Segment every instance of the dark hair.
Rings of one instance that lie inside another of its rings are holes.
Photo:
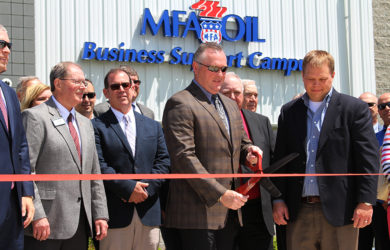
[[[213,49],[217,51],[223,51],[223,47],[219,44],[214,42],[207,42],[200,44],[200,45],[194,54],[194,56],[193,60],[198,62],[203,54],[203,52],[207,49]]]
[[[108,79],[110,75],[118,72],[123,72],[127,74],[125,75],[128,75],[130,82],[131,83],[132,83],[131,79],[129,75],[126,71],[121,68],[114,68],[110,70],[106,75],[104,79],[104,88],[107,89],[108,89],[109,85]]]
[[[121,69],[126,72],[129,76],[129,77],[134,76],[136,76],[139,80],[139,77],[137,71],[132,67],[128,65],[121,65],[120,68]]]

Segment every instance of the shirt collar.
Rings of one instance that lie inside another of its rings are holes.
[[[194,78],[193,81],[202,91],[206,96],[210,102],[212,102],[211,100],[212,96],[211,92],[210,94],[206,89],[204,89]]]
[[[309,108],[310,106],[309,102],[310,100],[310,99],[307,93],[305,93],[302,97],[302,98],[304,102],[305,106]],[[322,104],[326,102],[327,103],[329,103],[331,96],[332,96],[333,88],[331,88],[327,95],[325,97],[323,101],[322,100]]]
[[[124,116],[127,116],[129,119],[129,121],[134,121],[135,118],[134,117],[133,109],[129,109],[131,110],[126,114],[124,114],[121,112],[112,107],[111,108],[111,109],[119,122],[121,122],[122,121]]]
[[[73,118],[74,120],[75,118],[75,111],[74,106],[69,112],[60,102],[59,103],[53,95],[52,98],[62,118],[66,121],[68,118],[70,113],[72,114]]]

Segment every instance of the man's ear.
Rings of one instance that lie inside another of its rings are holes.
[[[63,88],[62,87],[62,83],[60,79],[59,78],[55,78],[57,79],[54,79],[54,82],[55,90]]]
[[[108,89],[104,88],[103,89],[103,93],[107,100],[108,98],[109,100],[108,95]]]

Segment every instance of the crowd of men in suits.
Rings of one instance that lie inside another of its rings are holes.
[[[360,249],[359,230],[373,224],[378,249],[389,249],[389,235],[386,222],[389,189],[388,180],[384,179],[380,182],[385,198],[377,197],[378,177],[374,174],[379,172],[379,145],[390,145],[390,131],[385,132],[390,122],[390,94],[384,94],[377,100],[369,93],[364,93],[359,100],[337,92],[332,85],[335,74],[333,57],[327,51],[313,50],[304,57],[302,77],[306,93],[283,106],[279,118],[276,139],[268,118],[256,112],[258,95],[255,83],[228,71],[226,57],[221,45],[214,43],[202,43],[195,53],[192,65],[194,78],[187,88],[173,95],[167,102],[163,113],[162,126],[155,120],[153,111],[136,101],[140,88],[141,80],[133,68],[126,66],[111,69],[105,76],[103,93],[107,101],[95,106],[96,94],[92,81],[85,78],[82,68],[74,62],[59,62],[50,71],[50,85],[52,96],[45,102],[21,113],[16,93],[0,80],[0,136],[1,174],[166,174],[170,173],[211,174],[252,173],[259,160],[265,171],[295,152],[297,157],[279,167],[277,172],[308,174],[304,176],[263,179],[247,193],[241,193],[236,189],[249,181],[244,178],[209,178],[187,179],[98,180],[0,182],[0,245],[2,249],[87,249],[88,237],[92,236],[97,249],[157,249],[160,239],[160,224],[166,249],[265,249],[273,249],[274,222],[278,225],[278,249],[356,249]],[[12,44],[4,27],[0,24],[0,74],[6,70]],[[390,172],[386,151],[382,156],[383,172]],[[376,117],[378,111],[385,124],[378,128]],[[28,88],[21,85],[19,96]],[[359,173],[364,175],[348,176],[344,173]],[[315,176],[324,173],[336,176]]]

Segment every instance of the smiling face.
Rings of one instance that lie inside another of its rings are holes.
[[[212,94],[217,94],[220,90],[225,78],[226,72],[222,72],[220,69],[218,72],[211,72],[208,67],[200,64],[194,61],[192,65],[194,72],[194,79],[207,91]],[[225,53],[222,50],[220,51],[211,48],[207,48],[202,54],[199,59],[200,63],[211,66],[223,67],[227,67],[227,62]]]
[[[331,73],[328,65],[325,63],[319,66],[307,65],[302,75],[305,89],[311,101],[317,102],[321,102],[329,92],[331,90],[335,72]]]
[[[75,107],[75,108],[78,112],[82,114],[88,118],[92,118],[93,110],[95,105],[96,97],[96,93],[95,96],[93,98],[89,98],[87,95],[83,95],[83,97],[82,102]],[[89,82],[86,89],[84,90],[83,94],[94,93],[95,93],[94,86]]]
[[[74,64],[69,64],[66,69],[66,73],[63,79],[57,78],[54,80],[55,88],[53,94],[58,101],[66,108],[70,110],[78,104],[81,103],[83,94],[85,88],[84,84],[78,84],[75,82],[85,82],[84,74],[81,68]]]
[[[11,52],[9,48],[6,45],[4,48],[0,48],[0,73],[4,72],[7,70],[7,66],[10,52]],[[10,41],[7,32],[1,29],[0,30],[0,40],[3,40],[9,43]]]
[[[222,86],[221,85],[220,93],[235,101],[240,109],[241,109],[243,101],[243,87],[240,79],[237,77],[233,75],[228,74],[225,78],[225,80]]]
[[[390,107],[386,105],[384,109],[379,109],[379,111],[378,111],[380,116],[383,121],[385,126],[386,126],[390,125]],[[390,93],[383,93],[378,100],[378,105],[386,103],[390,103]]]
[[[253,112],[256,112],[258,101],[258,93],[256,85],[252,84],[246,84],[244,88],[244,95],[242,108],[247,109]]]
[[[117,71],[110,74],[108,78],[108,88],[103,89],[103,92],[106,98],[110,100],[110,105],[117,110],[121,111],[124,114],[128,113],[131,108],[132,101],[135,95],[134,87],[131,85],[131,81],[127,73],[123,71]],[[121,85],[118,90],[113,90],[109,87],[114,84],[121,84],[124,83],[130,83],[130,88],[124,88]]]

